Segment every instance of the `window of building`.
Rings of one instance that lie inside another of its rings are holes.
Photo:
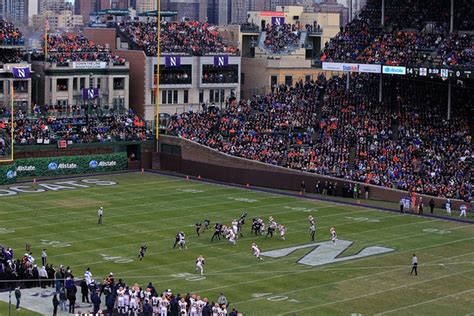
[[[0,81],[0,93],[2,93],[3,95],[4,91],[4,81],[2,81],[4,80]]]
[[[199,103],[202,103],[200,104],[204,103],[204,92],[203,90],[199,90]]]
[[[96,88],[99,89],[101,88],[101,78],[97,78],[97,84]]]
[[[73,78],[73,90],[76,91],[78,87],[78,82],[77,78]]]
[[[274,87],[278,85],[278,76],[274,75],[273,74],[270,78],[271,84],[270,82],[271,87]]]
[[[168,90],[167,93],[167,100],[169,104],[172,104],[173,102],[173,98],[172,100],[173,95],[173,91],[172,90]]]
[[[85,78],[80,78],[79,82],[79,86],[80,90],[81,90],[85,88]]]
[[[185,104],[189,103],[189,92],[188,90],[184,90],[183,93],[183,103]]]
[[[173,103],[175,104],[179,103],[178,96],[178,90],[173,90]]]
[[[285,85],[288,86],[292,86],[292,76],[285,76]]]
[[[214,102],[214,90],[212,89],[210,90],[209,91],[209,102],[212,103]]]
[[[125,78],[113,78],[113,89],[116,90],[124,90],[125,82]]]
[[[57,79],[56,84],[56,91],[68,91],[68,79],[63,78],[61,79]]]
[[[224,103],[225,94],[225,90],[221,90],[220,93],[220,102],[223,103]]]
[[[310,82],[311,80],[311,75],[306,75],[305,78],[305,82]]]
[[[162,95],[161,100],[162,98],[161,102],[162,104],[166,104],[167,103],[167,99],[166,98],[167,94],[166,90],[162,90]]]

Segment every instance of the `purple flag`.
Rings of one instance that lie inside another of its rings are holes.
[[[285,22],[284,17],[272,17],[272,25],[277,26],[285,25],[284,24]]]
[[[82,99],[85,100],[95,99],[95,98],[99,97],[99,89],[97,88],[85,88],[83,89],[82,90]]]
[[[228,61],[229,57],[227,55],[224,55],[220,56],[214,56],[214,66],[217,67],[223,67],[228,65],[229,59]]]
[[[181,57],[179,56],[166,56],[165,59],[165,67],[180,67],[181,63]]]
[[[13,67],[12,69],[12,73],[15,78],[29,78],[31,77],[30,70],[28,67]]]

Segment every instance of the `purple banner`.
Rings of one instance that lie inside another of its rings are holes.
[[[85,100],[89,100],[94,99],[98,97],[99,97],[99,89],[97,88],[86,88],[82,89],[82,99]]]
[[[277,26],[279,26],[284,25],[285,21],[284,17],[272,17],[272,25]]]
[[[223,55],[221,56],[214,56],[214,66],[217,67],[223,67],[228,65],[229,61],[229,57],[227,55]]]
[[[12,69],[12,73],[15,78],[29,78],[31,77],[30,70],[28,67],[13,67]]]
[[[181,57],[179,56],[166,56],[165,59],[165,67],[180,67],[181,63]]]

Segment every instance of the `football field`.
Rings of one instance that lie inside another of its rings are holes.
[[[0,245],[13,247],[16,258],[23,253],[26,243],[31,244],[34,258],[41,263],[41,248],[47,248],[49,264],[70,266],[76,278],[80,278],[89,266],[95,280],[100,280],[110,272],[129,283],[144,286],[151,280],[159,292],[170,288],[174,294],[196,293],[215,301],[222,291],[230,302],[230,310],[234,308],[247,315],[474,315],[474,225],[415,216],[269,193],[147,173],[128,173],[24,184],[16,195],[4,185],[0,202]],[[214,223],[219,222],[229,225],[232,220],[240,217],[243,211],[249,212],[243,231],[244,236],[234,246],[226,240],[210,242]],[[250,233],[252,217],[262,217],[267,224],[269,215],[287,228],[286,240],[256,236]],[[174,235],[182,230],[186,233],[188,250],[173,249]],[[310,214],[317,219],[316,242],[311,246],[307,219]],[[211,221],[210,229],[198,238],[193,227],[197,221],[203,222],[206,217]],[[195,274],[195,259],[202,254],[206,260],[204,276]],[[262,249],[264,261],[256,259],[249,250],[253,241]],[[410,275],[412,254],[417,254],[419,262],[418,276]],[[141,244],[146,244],[149,248],[143,261],[136,260]],[[329,228],[336,227],[339,240],[332,246]],[[104,207],[103,225],[97,225],[97,208]],[[8,315],[6,303],[0,306],[0,315]],[[24,309],[28,308],[26,298],[22,303]],[[22,315],[31,314],[22,310]]]

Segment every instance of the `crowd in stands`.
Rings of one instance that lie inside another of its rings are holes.
[[[273,53],[279,53],[286,52],[297,47],[299,43],[301,35],[301,31],[298,25],[294,24],[287,24],[285,23],[280,25],[273,25],[267,24],[265,29],[266,35],[264,43],[266,49]]]
[[[237,48],[226,44],[215,27],[207,23],[203,23],[195,21],[181,22],[172,22],[162,21],[160,25],[160,53],[164,54],[171,53],[178,53],[199,56],[210,54],[238,54]],[[118,25],[119,31],[126,35],[133,44],[139,49],[143,49],[148,56],[157,56],[157,24],[149,22],[125,21]]]
[[[230,316],[237,316],[239,312],[234,309],[230,310],[228,300],[222,293],[215,301],[206,297],[201,298],[198,294],[188,293],[182,295],[178,293],[174,294],[170,288],[160,291],[149,281],[144,287],[136,283],[128,284],[122,279],[117,279],[112,272],[100,280],[95,280],[89,268],[80,277],[69,267],[60,266],[56,267],[52,264],[48,264],[47,257],[35,258],[32,252],[28,252],[20,257],[15,257],[12,247],[0,246],[0,290],[8,290],[40,287],[41,293],[45,293],[50,287],[53,294],[51,298],[51,309],[56,316],[58,310],[81,315],[143,315],[148,316],[164,314],[175,315],[183,315],[182,310],[186,310],[186,314],[196,307],[200,315],[207,316],[215,315]],[[79,298],[82,298],[82,306],[78,307],[80,303]],[[124,304],[119,304],[120,300]]]
[[[52,34],[48,36],[47,46],[48,45],[48,62],[54,62],[60,65],[66,65],[72,61],[94,61],[111,62],[117,65],[121,65],[125,64],[125,59],[122,58],[111,53],[109,49],[103,46],[95,44],[84,36],[80,34],[64,33],[66,34],[56,35]],[[42,60],[45,56],[41,53],[34,57]]]
[[[94,116],[90,115],[75,117],[64,117],[58,118],[51,115],[39,118],[29,118],[25,116],[18,116],[15,120],[15,132],[14,143],[21,145],[48,144],[55,144],[59,140],[64,140],[70,143],[85,143],[121,141],[144,141],[153,138],[151,131],[144,126],[144,122],[131,112],[127,114],[123,115],[114,114],[102,116]],[[10,121],[8,118],[0,119],[0,128],[3,127],[2,131],[6,131],[10,129]]]
[[[468,121],[470,108],[474,105],[468,89],[455,89],[454,96],[460,106],[454,111],[452,121],[446,121],[445,104],[447,89],[421,82],[411,81],[401,85],[396,78],[387,81],[384,102],[378,102],[378,84],[370,77],[360,75],[352,77],[350,91],[346,91],[345,78],[333,78],[327,81],[324,77],[312,82],[299,82],[293,87],[280,86],[272,93],[260,98],[230,103],[222,112],[213,107],[211,111],[183,113],[172,118],[168,132],[232,155],[290,168],[348,179],[371,184],[452,198],[466,198],[472,194],[469,165],[472,158],[472,142]]]
[[[2,18],[0,18],[0,46],[23,45],[24,45],[24,41],[22,37],[22,34],[18,28],[13,25],[13,24],[6,21]]]
[[[436,65],[457,65],[472,64],[474,44],[472,36],[456,30],[454,34],[449,34],[450,6],[450,1],[444,0],[429,3],[422,0],[396,0],[386,4],[384,26],[381,26],[381,9],[379,1],[369,0],[367,4],[358,17],[341,29],[339,33],[326,44],[321,54],[321,61],[339,61],[369,63],[379,63],[391,65],[411,65],[415,64]],[[473,26],[463,21],[471,21],[473,17],[458,11],[456,26],[464,30],[473,30],[464,28]],[[456,2],[456,9],[462,11],[462,5]]]

